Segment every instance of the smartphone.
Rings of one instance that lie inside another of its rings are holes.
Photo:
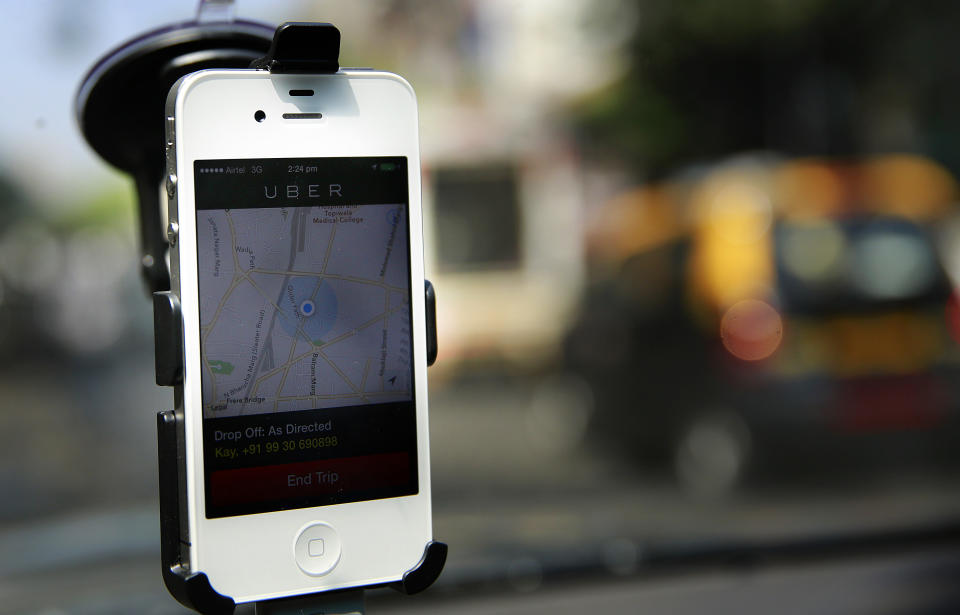
[[[183,334],[183,382],[175,389],[175,401],[183,417],[181,566],[205,574],[214,590],[238,603],[395,582],[418,564],[432,535],[428,444],[425,312],[417,104],[412,87],[398,75],[366,70],[343,70],[331,75],[275,74],[254,70],[204,70],[184,77],[173,88],[166,103],[171,291],[179,299]]]

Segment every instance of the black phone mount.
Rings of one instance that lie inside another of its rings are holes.
[[[340,31],[332,24],[287,22],[275,29],[260,23],[239,21],[205,23],[194,21],[155,30],[126,43],[103,57],[84,78],[76,99],[76,118],[87,141],[103,159],[135,178],[139,205],[142,255],[142,274],[153,296],[156,370],[157,385],[171,386],[182,383],[182,324],[177,296],[170,292],[170,278],[166,262],[167,244],[162,223],[160,184],[165,173],[164,103],[169,89],[181,76],[206,68],[255,68],[278,73],[336,73],[339,69]],[[185,455],[183,417],[178,411],[164,411],[157,414],[162,574],[166,587],[180,603],[205,615],[230,615],[236,607],[234,600],[215,591],[204,573],[191,571],[182,564],[181,549],[189,546],[185,508],[181,498],[185,477],[179,472]],[[256,603],[257,612],[269,615],[310,612],[321,606],[324,613],[363,612],[363,587]],[[426,545],[421,561],[391,587],[409,595],[424,590],[437,579],[445,563],[448,545],[433,540]],[[426,281],[427,362],[430,366],[436,359],[437,347],[434,288]]]
[[[161,546],[162,576],[167,589],[181,604],[206,615],[231,615],[236,607],[233,598],[219,594],[213,589],[204,573],[192,572],[181,565],[180,549],[190,544],[183,538],[187,532],[180,526],[186,519],[180,498],[182,477],[179,472],[184,454],[182,415],[174,411],[164,411],[157,414],[160,496]],[[293,597],[257,603],[257,610],[278,615],[284,612],[286,606],[324,604],[323,613],[333,615],[341,611],[332,609],[332,605],[343,604],[344,613],[362,612],[362,590],[377,586],[368,586],[352,589]],[[426,544],[421,561],[402,576],[401,580],[387,585],[405,594],[417,594],[429,587],[439,576],[445,564],[448,548],[444,542],[431,541]],[[303,611],[292,609],[292,613],[298,615]]]
[[[109,52],[84,76],[75,101],[75,111],[79,126],[87,142],[105,161],[134,177],[138,199],[142,273],[149,292],[169,290],[170,282],[166,260],[167,246],[162,219],[160,184],[165,174],[164,144],[165,140],[163,120],[166,97],[171,87],[180,77],[198,70],[212,68],[245,68],[266,53],[270,44],[273,28],[264,24],[246,21],[212,22],[193,21],[173,25],[146,33]]]

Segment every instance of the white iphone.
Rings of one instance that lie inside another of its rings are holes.
[[[330,75],[274,74],[260,70],[208,70],[187,75],[172,89],[167,105],[169,228],[172,291],[180,299],[183,333],[183,382],[175,397],[183,416],[182,567],[205,574],[214,591],[241,603],[336,589],[396,582],[417,565],[432,537],[428,440],[425,311],[417,105],[411,86],[396,74],[347,69]]]

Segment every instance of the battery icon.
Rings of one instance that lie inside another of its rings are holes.
[[[390,162],[380,163],[379,167],[381,171],[393,171],[397,169],[398,165],[395,163]]]

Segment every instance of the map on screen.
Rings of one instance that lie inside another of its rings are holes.
[[[209,418],[412,400],[412,384],[407,222],[403,204],[366,204],[362,205],[197,210],[197,230],[203,406],[204,418]]]

